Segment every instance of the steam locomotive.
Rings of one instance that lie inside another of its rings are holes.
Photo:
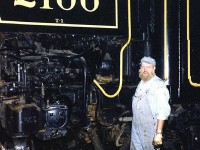
[[[129,149],[131,129],[131,100],[139,80],[138,75],[139,61],[145,55],[150,55],[155,58],[157,62],[156,71],[157,75],[164,79],[170,91],[170,103],[172,110],[171,114],[165,125],[162,149],[179,149],[194,150],[199,149],[200,118],[199,91],[198,34],[199,29],[198,24],[199,2],[187,0],[165,0],[161,1],[149,0],[144,1],[136,0],[109,0],[73,0],[69,1],[59,0],[50,1],[28,0],[19,0],[11,1],[1,0],[0,5],[0,102],[0,143],[1,149],[16,150],[78,150],[82,149],[107,150],[111,149],[122,150]]]

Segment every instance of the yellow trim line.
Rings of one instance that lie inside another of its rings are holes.
[[[94,81],[93,81],[96,85],[102,92],[105,96],[109,98],[113,98],[117,96],[121,90],[123,81],[123,53],[125,49],[129,44],[131,40],[131,4],[130,0],[128,0],[128,39],[124,45],[122,47],[120,53],[120,77],[118,90],[113,94],[111,95],[106,93],[105,91],[99,83],[94,79]]]
[[[189,82],[192,86],[196,87],[200,87],[200,84],[198,83],[194,83],[191,78],[191,67],[190,69],[191,65],[191,59],[190,61],[191,56],[190,41],[190,0],[187,0],[187,42],[188,56],[188,76]]]

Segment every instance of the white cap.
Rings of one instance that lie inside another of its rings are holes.
[[[141,59],[141,63],[145,62],[143,63],[153,64],[151,65],[156,66],[156,62],[155,59],[152,58],[148,56],[149,57],[145,56]]]

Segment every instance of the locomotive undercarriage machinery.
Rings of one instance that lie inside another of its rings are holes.
[[[130,114],[125,105],[119,104],[116,100],[112,100],[107,106],[103,106],[104,99],[102,93],[94,85],[93,81],[97,74],[101,77],[100,83],[103,78],[105,82],[112,82],[117,81],[118,75],[113,70],[112,61],[106,58],[109,54],[107,48],[112,49],[119,50],[124,41],[122,37],[101,37],[92,35],[88,36],[71,35],[51,34],[27,33],[1,33],[0,62],[1,60],[0,71],[0,79],[1,77],[0,90],[1,95],[0,104],[0,131],[1,136],[0,140],[2,149],[28,150],[33,149],[39,150],[46,149],[83,149],[89,147],[93,149],[105,149],[104,145],[112,145],[107,147],[119,149],[126,149],[130,140],[130,128],[128,122],[120,122],[119,118]]]

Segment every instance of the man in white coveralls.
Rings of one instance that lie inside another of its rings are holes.
[[[157,146],[162,144],[162,132],[165,120],[167,120],[171,110],[170,108],[169,101],[169,92],[164,81],[157,76],[156,76],[155,72],[156,66],[156,62],[153,58],[144,56],[141,60],[141,62],[139,72],[139,76],[141,80],[139,83],[134,95],[132,99],[132,105],[133,117],[132,122],[131,141],[130,150],[154,150],[154,146]]]

